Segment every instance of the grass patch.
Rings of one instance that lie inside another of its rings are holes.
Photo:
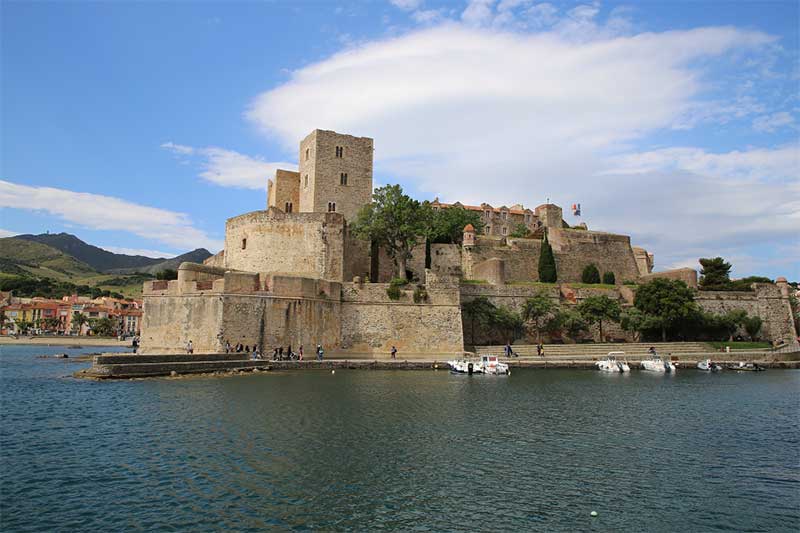
[[[547,288],[554,288],[559,285],[556,283],[552,283],[533,281],[514,281],[506,283],[507,285],[518,286],[527,286]]]
[[[596,289],[611,290],[616,289],[616,285],[606,284],[573,283],[571,282],[564,285],[573,288],[585,288]]]
[[[771,348],[771,344],[767,342],[739,341],[734,341],[730,342],[724,341],[712,341],[707,343],[716,350],[723,349],[727,346],[730,346],[731,350],[754,350],[767,349]]]

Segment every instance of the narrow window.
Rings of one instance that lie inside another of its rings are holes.
[[[502,235],[506,235],[507,233],[507,227],[502,227]]]
[[[304,188],[308,188],[308,176],[307,173],[304,177]]]
[[[310,148],[306,148],[305,157],[306,161],[310,160],[309,159],[310,153]]]
[[[291,202],[286,202],[285,205],[285,213],[292,213],[293,211],[293,203]]]
[[[343,147],[339,146],[337,146],[335,150],[336,156],[338,158],[342,158],[343,156]]]
[[[507,219],[507,212],[503,211],[505,212],[502,212],[502,219],[505,220]]]
[[[247,243],[247,239],[245,238],[242,239],[241,247],[243,250],[246,249]]]
[[[488,236],[491,232],[491,226],[487,225],[486,227],[485,225],[485,232]]]
[[[348,183],[348,174],[346,173],[341,173],[340,176],[340,184],[346,186]]]
[[[328,212],[335,212],[336,210],[336,203],[334,202],[328,202]]]
[[[489,219],[491,216],[491,211],[487,210],[484,213],[486,218]]]

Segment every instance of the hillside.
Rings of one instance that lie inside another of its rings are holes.
[[[8,274],[42,276],[64,281],[96,275],[97,271],[85,263],[53,247],[40,243],[10,237],[0,239],[0,271]]]
[[[212,254],[204,249],[198,249],[174,258],[154,258],[138,255],[117,254],[89,244],[75,236],[67,233],[57,233],[59,234],[19,235],[12,238],[47,245],[73,257],[99,272],[131,273],[139,271],[155,273],[166,268],[175,268],[183,261],[190,261],[201,262]]]
[[[142,267],[118,269],[110,270],[109,273],[122,274],[131,274],[139,272],[154,274],[163,270],[170,269],[176,270],[182,262],[190,262],[201,263],[206,259],[212,255],[206,249],[200,248],[173,258],[172,259],[162,260],[154,264],[148,266]]]

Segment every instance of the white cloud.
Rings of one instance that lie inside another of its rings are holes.
[[[461,20],[466,24],[472,26],[481,26],[485,25],[491,21],[493,17],[493,5],[495,4],[495,0],[469,0],[469,3],[461,15]]]
[[[693,127],[688,116],[707,104],[708,71],[716,63],[759,53],[775,39],[759,32],[720,27],[610,37],[597,23],[593,4],[562,17],[551,32],[532,34],[502,32],[449,23],[394,38],[365,43],[293,72],[290,81],[255,98],[245,115],[289,150],[314,127],[375,137],[376,176],[383,181],[412,180],[418,190],[445,200],[536,205],[548,197],[564,206],[582,200],[591,227],[627,233],[669,262],[699,255],[717,239],[738,243],[737,232],[755,242],[786,236],[786,217],[792,214],[786,182],[796,180],[791,147],[713,154],[689,147],[639,152],[632,147],[652,133],[677,127]],[[721,122],[725,113],[738,113],[739,95],[727,102],[716,87],[710,111],[703,121]],[[596,31],[589,37],[573,38],[561,23],[567,17],[572,25],[591,22]],[[669,237],[674,227],[695,239],[692,251]],[[700,215],[714,203],[699,232],[687,218]],[[473,4],[473,21],[482,20],[485,4]],[[731,210],[721,216],[717,207],[733,201]],[[759,102],[749,101],[749,112],[758,112]],[[762,206],[745,210],[747,198]],[[757,213],[758,224],[742,213]],[[519,2],[517,11],[531,8]]]
[[[766,115],[757,117],[753,120],[753,127],[756,131],[763,132],[773,132],[784,127],[794,125],[795,121],[794,116],[787,112],[778,112],[770,115]]]
[[[403,10],[408,11],[412,11],[418,9],[422,5],[423,1],[421,0],[390,0],[391,4]]]
[[[204,232],[194,227],[189,216],[183,213],[145,206],[114,197],[47,187],[33,187],[0,180],[0,207],[46,212],[76,225],[99,230],[121,230],[180,249],[204,247],[213,252],[223,248],[222,241],[210,237]]]
[[[0,238],[12,237],[17,235],[20,233],[16,232],[3,229],[0,229]]]
[[[147,249],[138,249],[121,247],[111,246],[101,246],[101,248],[112,253],[129,255],[150,257],[151,258],[171,258],[179,254]]]
[[[199,175],[204,179],[212,183],[226,187],[254,189],[265,189],[268,179],[272,177],[277,169],[296,170],[296,164],[285,162],[266,162],[260,157],[250,157],[232,150],[215,147],[196,148],[167,141],[160,146],[170,151],[180,158],[195,156],[202,158],[201,166],[204,170]]]

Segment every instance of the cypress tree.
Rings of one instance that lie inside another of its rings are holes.
[[[615,283],[615,276],[613,272],[605,272],[603,275],[603,284],[614,285]]]
[[[547,234],[546,232],[542,244],[540,254],[538,267],[539,279],[542,282],[552,283],[557,281],[557,273],[555,261],[552,249],[547,238]]]
[[[583,269],[582,276],[582,282],[588,284],[599,284],[601,280],[599,271],[596,265],[592,263],[588,265]]]

